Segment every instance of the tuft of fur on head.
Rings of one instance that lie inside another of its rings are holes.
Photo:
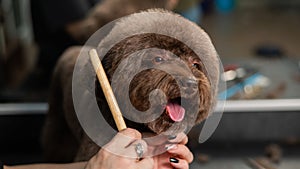
[[[211,93],[212,97],[210,109],[212,110],[216,102],[217,88],[219,76],[219,64],[218,55],[209,37],[206,32],[194,23],[186,19],[179,15],[169,11],[162,9],[151,9],[140,13],[136,13],[118,20],[113,28],[107,36],[102,40],[98,46],[98,50],[100,54],[108,52],[113,46],[112,44],[116,44],[130,36],[150,33],[168,36],[169,37],[173,37],[178,40],[185,44],[193,50],[198,56],[201,60],[207,73],[208,80],[210,81],[211,87]]]
[[[98,47],[99,53],[107,53],[103,60],[106,65],[108,76],[112,75],[121,60],[127,57],[130,53],[130,51],[135,51],[153,47],[167,50],[175,54],[181,58],[184,58],[191,53],[200,59],[201,67],[203,78],[198,81],[202,84],[207,84],[205,87],[200,85],[199,88],[200,94],[201,110],[196,119],[196,123],[198,123],[205,119],[212,110],[216,102],[217,89],[219,74],[219,63],[216,51],[209,37],[200,27],[177,14],[161,9],[151,9],[146,11],[134,14],[119,20],[110,32],[100,43]],[[165,127],[159,131],[155,125],[163,122],[159,121],[147,126],[158,133],[163,131]],[[176,46],[180,44],[189,50],[184,50],[180,53],[176,52],[180,47]],[[138,105],[137,108],[144,111],[147,108],[139,108],[146,105]],[[143,99],[148,100],[148,93],[144,93],[145,95]],[[131,97],[131,102],[135,102]],[[201,94],[206,93],[205,96]],[[117,44],[115,46],[111,44]]]

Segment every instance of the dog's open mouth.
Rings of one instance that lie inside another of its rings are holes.
[[[184,119],[185,115],[185,108],[181,106],[181,102],[182,98],[180,97],[173,99],[169,99],[167,104],[166,105],[165,111],[172,121],[176,122],[180,122]]]

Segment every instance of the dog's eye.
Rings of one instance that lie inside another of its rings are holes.
[[[154,61],[158,63],[159,62],[161,62],[165,60],[161,57],[156,57],[155,56]]]
[[[200,64],[196,62],[195,61],[192,65],[193,67],[199,70],[200,70]]]

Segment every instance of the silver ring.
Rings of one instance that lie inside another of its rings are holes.
[[[135,149],[137,156],[137,161],[141,161],[140,160],[143,156],[144,152],[144,148],[142,144],[141,143],[137,143],[135,147]]]

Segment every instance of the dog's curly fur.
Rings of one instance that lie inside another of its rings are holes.
[[[107,54],[103,59],[104,67],[110,80],[115,71],[119,66],[120,62],[137,51],[151,48],[165,49],[160,51],[155,50],[151,52],[151,50],[145,54],[140,54],[131,62],[125,66],[128,69],[137,69],[145,64],[149,66],[153,66],[153,69],[144,70],[135,76],[130,83],[129,93],[130,103],[124,104],[123,113],[131,113],[125,115],[128,117],[132,116],[132,110],[126,107],[131,104],[140,111],[147,111],[150,107],[149,96],[152,91],[156,89],[160,89],[165,93],[168,100],[179,98],[189,100],[189,107],[186,108],[188,112],[195,112],[187,108],[192,108],[199,102],[200,107],[198,109],[197,116],[186,117],[184,122],[180,122],[180,126],[185,123],[184,127],[198,123],[206,117],[210,109],[211,97],[210,83],[205,74],[206,71],[198,56],[187,46],[181,42],[173,38],[167,36],[154,34],[142,34],[127,38],[115,45]],[[159,134],[164,131],[165,131],[173,124],[169,117],[164,113],[161,117],[145,125],[128,121],[127,124],[133,124],[131,127],[146,130]],[[193,85],[198,86],[197,90],[191,86],[189,87],[190,91],[182,89],[181,91],[173,76],[177,76],[183,84],[186,79],[195,78],[196,84],[190,83]],[[103,102],[100,88],[98,84],[95,91],[98,99],[99,97],[98,104],[100,108],[106,102]],[[124,88],[119,89],[116,93],[116,96],[120,98],[124,98]],[[154,59],[157,57],[163,57],[163,63],[155,63]],[[169,69],[175,73],[171,75],[160,69]],[[131,72],[122,71],[125,77],[129,77]],[[120,81],[120,84],[124,84],[125,79]],[[177,56],[166,56],[171,54],[169,52]],[[161,101],[157,95],[156,100]],[[162,102],[158,103],[159,105],[165,104]],[[110,125],[114,126],[113,120]],[[104,114],[109,116],[110,112]],[[112,119],[110,115],[107,120]],[[199,96],[196,91],[200,91]],[[176,57],[180,57],[180,59],[176,59]],[[101,110],[101,112],[105,112],[105,110]],[[184,70],[189,69],[190,71]],[[195,97],[200,96],[200,98]]]
[[[145,65],[150,65],[154,68],[142,71],[134,76],[129,87],[129,98],[128,103],[132,104],[137,110],[144,112],[150,108],[149,96],[154,89],[159,89],[165,93],[166,99],[158,93],[154,93],[155,97],[155,105],[166,105],[165,100],[170,101],[178,101],[178,98],[187,102],[190,106],[186,107],[186,115],[183,121],[179,122],[175,122],[171,120],[167,113],[163,113],[159,118],[144,124],[131,121],[126,119],[126,124],[130,127],[138,129],[141,132],[152,132],[157,134],[165,132],[171,125],[176,132],[182,131],[188,127],[189,128],[206,118],[212,108],[215,97],[216,89],[215,84],[217,80],[211,78],[203,64],[203,60],[197,56],[195,52],[182,42],[174,38],[164,35],[152,33],[144,33],[131,36],[124,39],[109,49],[102,61],[105,70],[110,81],[112,81],[112,77],[122,61],[130,57],[132,53],[147,49],[157,48],[162,50],[155,50],[137,55],[131,62],[127,62],[123,67],[128,69],[135,68]],[[52,161],[61,162],[80,161],[87,160],[99,150],[99,147],[85,134],[78,121],[74,110],[72,98],[72,72],[81,47],[73,47],[65,52],[58,63],[54,73],[51,96],[49,103],[49,111],[46,122],[43,139],[47,159]],[[111,126],[116,127],[113,121],[102,91],[97,80],[95,80],[95,93],[99,107],[103,115]],[[211,44],[207,48],[203,49],[203,55],[210,57],[215,60],[216,54]],[[124,98],[124,88],[122,86],[114,91],[117,98]],[[128,117],[135,116],[125,103],[125,107],[122,111]],[[124,84],[127,78],[120,78],[116,83]],[[123,71],[123,77],[130,76],[131,72]],[[161,70],[171,70],[175,73],[171,75]],[[179,86],[173,76],[178,77],[181,84]],[[216,62],[212,61],[210,67],[216,67]],[[157,57],[161,58],[163,62],[161,60],[155,61]],[[209,43],[204,37],[205,43]],[[200,104],[200,107],[192,106]],[[149,113],[155,113],[155,109]],[[183,88],[178,87],[182,84]]]

